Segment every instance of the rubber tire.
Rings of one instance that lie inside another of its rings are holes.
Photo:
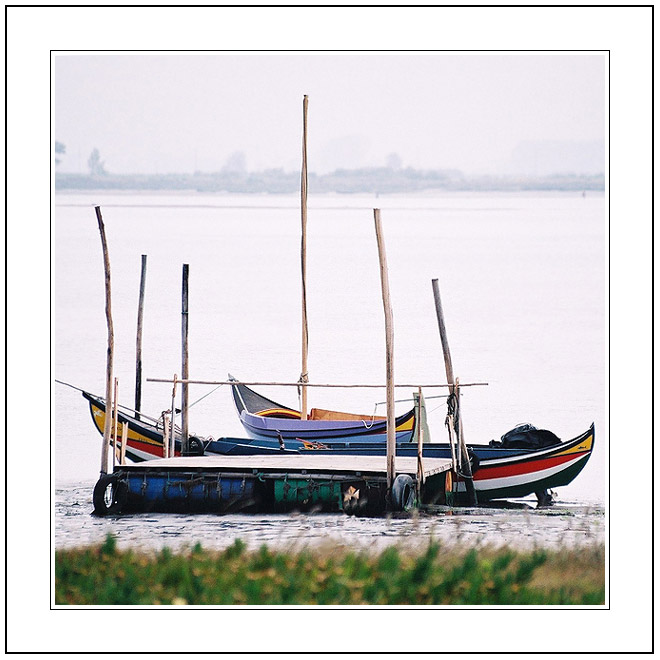
[[[411,476],[407,474],[402,474],[397,476],[393,484],[391,495],[393,507],[397,511],[408,511],[414,506],[415,500],[415,489],[414,482]]]
[[[95,486],[93,493],[93,501],[94,509],[93,514],[99,516],[104,516],[119,513],[126,501],[126,486],[125,482],[121,482],[115,474],[109,474],[101,477]],[[107,487],[111,487],[111,501],[106,500]]]
[[[188,455],[193,456],[203,456],[205,452],[204,445],[203,441],[199,438],[195,436],[190,436],[188,442]]]

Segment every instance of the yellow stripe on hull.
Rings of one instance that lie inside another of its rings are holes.
[[[406,431],[413,430],[414,426],[415,417],[413,416],[405,422],[396,427],[396,431]]]
[[[594,437],[592,433],[583,440],[583,441],[576,445],[567,449],[562,452],[558,453],[557,456],[566,455],[591,451],[593,445],[593,441]]]
[[[129,423],[128,434],[128,443],[132,440],[158,447],[162,447],[162,443],[149,438],[133,429]],[[105,417],[105,411],[92,404],[93,418],[95,424],[102,435],[104,433]],[[121,427],[121,422],[118,425],[118,435],[121,441],[122,432]]]

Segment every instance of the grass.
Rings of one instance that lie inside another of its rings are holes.
[[[257,551],[249,551],[240,539],[224,551],[206,551],[198,544],[191,550],[174,554],[167,547],[157,553],[118,550],[115,537],[109,535],[101,546],[55,551],[55,602],[60,605],[427,605],[597,605],[605,603],[604,547],[596,545],[575,549],[520,551],[509,549],[450,550],[432,541],[423,552],[410,554],[400,548],[390,547],[379,553],[359,552],[332,549],[276,551],[263,546]]]

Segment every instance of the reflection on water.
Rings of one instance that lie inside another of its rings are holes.
[[[284,549],[325,546],[380,550],[387,546],[400,544],[409,549],[422,548],[432,539],[449,546],[471,547],[479,545],[508,546],[524,549],[539,547],[552,548],[604,542],[606,525],[604,507],[598,504],[559,500],[551,508],[535,509],[535,498],[519,500],[517,506],[504,508],[484,507],[448,510],[439,509],[433,513],[381,518],[356,518],[341,514],[233,514],[229,515],[141,514],[102,518],[92,516],[91,496],[94,483],[83,483],[55,489],[55,549],[101,543],[109,532],[117,537],[118,546],[123,549],[157,550],[164,547],[177,550],[193,547],[198,541],[204,548],[222,550],[240,538],[251,550],[266,544],[272,548]]]

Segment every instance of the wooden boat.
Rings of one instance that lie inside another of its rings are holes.
[[[369,415],[362,415],[312,408],[306,419],[301,419],[301,413],[278,403],[259,394],[245,385],[237,382],[231,386],[234,402],[242,424],[250,438],[270,441],[272,446],[278,446],[281,440],[285,442],[295,440],[324,443],[328,441],[357,442],[381,442],[385,440],[387,422],[386,418]],[[411,410],[396,418],[396,441],[402,443],[409,442],[413,435],[415,424],[415,409]],[[229,376],[229,380],[236,380]]]
[[[543,447],[510,446],[482,445],[475,444],[467,446],[471,456],[472,478],[479,503],[524,497],[535,493],[540,503],[548,504],[549,491],[570,484],[585,467],[593,451],[595,440],[595,427],[593,423],[588,430],[574,438],[563,442],[557,438],[555,442]],[[386,453],[385,444],[359,445],[355,444],[349,447],[329,444],[325,449],[299,448],[300,453],[318,452],[327,453]],[[423,458],[450,458],[451,452],[448,444],[431,443],[423,446]],[[455,504],[465,503],[466,495],[465,481],[458,475],[455,491]],[[396,456],[413,456],[417,454],[415,442],[407,445],[397,445]]]
[[[164,431],[162,421],[141,414],[139,420],[133,412],[129,413],[119,406],[117,414],[119,427],[118,435],[121,442],[121,424],[128,424],[128,430],[126,446],[126,457],[135,462],[139,462],[164,457]],[[105,400],[82,390],[82,395],[89,403],[92,419],[98,431],[103,435],[105,420]],[[180,432],[175,437],[175,455],[180,455],[181,446],[180,439]],[[112,438],[110,443],[114,446]]]
[[[573,439],[566,441],[547,439],[547,446],[525,447],[523,442],[507,442],[485,445],[469,444],[474,485],[479,503],[523,497],[536,493],[540,501],[548,491],[570,484],[585,467],[593,451],[595,439],[595,428],[593,424],[588,430]],[[386,444],[384,440],[363,442],[343,440],[324,442],[296,439],[286,439],[283,447],[277,438],[234,438],[226,437],[201,439],[195,436],[193,446],[201,454],[209,456],[217,455],[296,454],[373,455],[386,455]],[[139,462],[163,457],[163,429],[158,420],[143,416],[138,420],[135,416],[124,411],[118,413],[119,423],[129,423],[126,456],[132,461]],[[105,404],[102,398],[83,392],[84,399],[88,400],[95,425],[102,435],[105,416]],[[447,443],[429,443],[423,445],[423,458],[448,458],[452,455]],[[416,442],[397,442],[396,455],[402,457],[413,457],[417,455]],[[465,497],[465,482],[458,474],[455,486],[455,503],[462,503]],[[176,455],[180,455],[180,436],[176,435]]]
[[[586,465],[592,453],[595,440],[595,428],[593,423],[588,430],[576,438],[551,447],[532,450],[521,449],[517,455],[504,456],[502,448],[483,448],[478,454],[475,446],[471,447],[477,456],[481,455],[473,471],[473,480],[479,502],[522,497],[534,493],[541,503],[545,495],[552,489],[567,485],[573,481]],[[466,491],[464,481],[460,477],[456,488],[460,500]]]
[[[162,417],[158,419],[142,414],[137,418],[134,411],[127,412],[127,408],[119,406],[117,415],[120,428],[122,424],[128,424],[126,457],[136,463],[164,457],[164,431]],[[226,437],[217,439],[192,436],[189,439],[190,453],[197,455],[240,455],[265,454],[282,451],[278,443],[269,446],[256,443],[252,446],[249,438],[230,438]],[[103,436],[105,419],[105,402],[103,398],[81,390],[82,395],[88,402],[93,422],[99,433]],[[175,428],[175,456],[181,456],[181,434],[179,428]],[[299,453],[296,448],[284,449],[285,453]],[[293,443],[295,447],[303,447],[303,442]],[[118,434],[121,443],[121,429]],[[111,437],[111,445],[114,446],[114,441]]]
[[[542,505],[550,503],[549,491],[570,484],[585,467],[593,451],[595,440],[595,427],[593,423],[588,430],[574,438],[564,442],[546,430],[540,432],[555,437],[554,442],[548,438],[546,446],[524,446],[524,442],[482,445],[472,444],[468,446],[474,486],[479,503],[523,497],[534,494]],[[306,454],[315,453],[341,455],[386,455],[386,442],[334,442],[322,443],[299,440],[285,443],[285,450]],[[277,451],[274,447],[265,445],[259,440],[235,445],[228,439],[223,439],[226,445],[223,450],[238,453],[245,451],[254,452],[258,446],[267,451]],[[430,443],[423,445],[423,458],[451,458],[451,449],[447,443]],[[415,457],[418,450],[415,442],[396,444],[396,457]],[[464,504],[467,496],[465,482],[459,473],[455,487],[455,504]]]

